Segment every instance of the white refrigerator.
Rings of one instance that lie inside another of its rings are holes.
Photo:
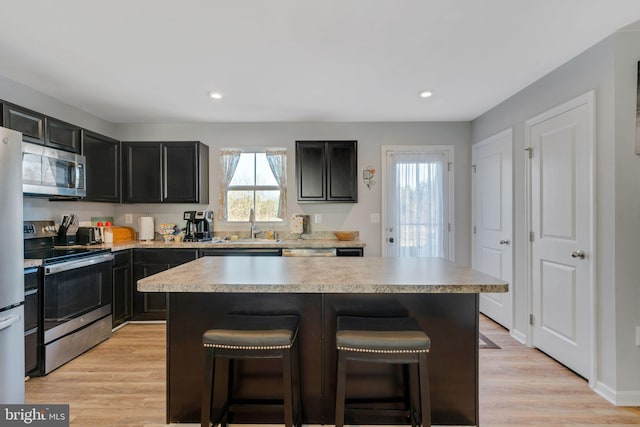
[[[23,211],[22,178],[22,160],[21,155],[22,133],[0,127],[0,221],[2,228],[0,235],[0,404],[24,404],[25,393],[24,378],[24,299],[23,242]]]

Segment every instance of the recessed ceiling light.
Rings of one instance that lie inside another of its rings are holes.
[[[432,96],[432,92],[426,90],[421,92],[420,91],[419,96],[422,98],[428,98]]]
[[[218,100],[222,98],[222,95],[220,93],[216,92],[210,92],[210,97],[213,99]]]

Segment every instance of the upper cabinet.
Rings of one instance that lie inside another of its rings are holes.
[[[90,131],[82,130],[81,137],[82,152],[86,159],[86,196],[84,200],[99,202],[120,202],[120,142],[111,138]]]
[[[297,196],[298,202],[320,202],[324,201],[337,202],[357,202],[357,141],[296,141],[296,174]]]
[[[5,102],[3,108],[3,126],[7,128],[15,130],[22,133],[23,137],[23,141],[33,143],[45,145],[45,115],[20,107]]]
[[[122,142],[123,154],[122,160],[123,168],[123,202],[130,203],[195,203],[206,204],[209,200],[209,161],[208,146],[196,141],[184,142]]]
[[[31,110],[8,103],[5,103],[3,107],[3,126],[23,133],[23,141],[37,144],[50,146],[55,148],[78,153],[80,152],[80,128],[65,122],[44,115]]]
[[[79,127],[51,118],[47,117],[46,120],[45,145],[64,150],[79,153],[80,151],[80,136],[81,130]]]

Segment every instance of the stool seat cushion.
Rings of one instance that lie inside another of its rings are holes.
[[[369,352],[425,352],[430,350],[430,338],[420,327],[415,319],[406,317],[400,318],[379,318],[348,316],[339,316],[337,320],[336,347],[340,350],[362,351]]]
[[[203,344],[207,347],[234,348],[249,348],[253,349],[266,348],[282,348],[291,347],[295,339],[298,327],[298,316],[292,315],[239,315],[233,314],[226,316],[211,329],[207,330],[203,336]]]

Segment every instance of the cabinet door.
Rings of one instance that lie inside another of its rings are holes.
[[[123,202],[136,203],[158,203],[162,201],[162,174],[161,151],[161,144],[153,142],[126,142],[122,144],[123,148],[123,173],[124,187]]]
[[[79,153],[80,151],[80,128],[76,126],[51,118],[46,118],[46,125],[47,131],[45,135],[45,144],[54,148]]]
[[[338,201],[357,202],[357,145],[356,141],[333,141],[327,143],[327,201]]]
[[[363,255],[363,248],[337,248],[336,251],[336,256],[343,257],[362,257]]]
[[[130,251],[119,252],[114,254],[113,269],[113,276],[112,321],[112,326],[114,327],[132,318],[132,286],[131,255]]]
[[[86,196],[84,200],[102,202],[120,202],[120,142],[116,140],[88,131],[82,130],[82,154],[86,156]]]
[[[164,173],[163,192],[163,202],[172,203],[198,203],[199,188],[198,175],[198,148],[196,142],[170,142],[162,144]]]
[[[319,141],[296,141],[296,171],[297,197],[298,201],[322,201],[326,200],[326,177],[325,154],[325,142]]]
[[[5,127],[21,132],[23,136],[23,141],[42,145],[45,144],[44,128],[45,116],[39,113],[10,104],[4,104],[3,125]]]
[[[200,249],[200,257],[207,256],[282,256],[282,250],[278,248],[245,248],[247,249],[239,248],[209,248],[205,249]]]
[[[197,249],[172,250],[172,249],[141,249],[133,251],[134,263],[133,272],[134,280],[134,284],[141,279],[160,272],[196,259],[198,254]],[[166,319],[166,293],[158,292],[139,292],[133,284],[133,318],[136,320],[162,320]]]

